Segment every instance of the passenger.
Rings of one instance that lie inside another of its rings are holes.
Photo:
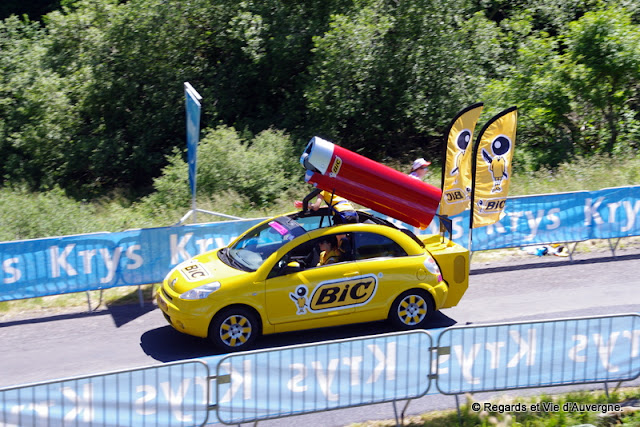
[[[345,199],[325,190],[316,189],[306,196],[302,202],[298,201],[294,202],[295,207],[306,209],[307,207],[315,211],[321,207],[323,202],[327,203],[333,216],[335,224],[358,223],[358,216],[356,211],[352,204]],[[311,203],[308,202],[315,197],[317,199]]]
[[[347,234],[341,234],[336,236],[338,243],[338,248],[340,255],[340,261],[349,261],[353,260],[353,255],[352,251],[353,251],[351,239]]]
[[[320,258],[318,264],[320,266],[334,263],[339,262],[341,257],[342,253],[338,248],[338,244],[337,239],[335,235],[331,235],[325,237],[320,240],[319,244],[320,254]]]
[[[423,180],[427,173],[429,165],[431,165],[431,162],[427,161],[423,158],[417,158],[413,163],[411,171],[409,174],[412,178]]]

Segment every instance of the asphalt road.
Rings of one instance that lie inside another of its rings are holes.
[[[31,312],[0,321],[0,387],[107,372],[217,354],[206,341],[180,334],[167,325],[159,310],[151,302],[142,307],[138,304],[107,307],[92,313],[76,312],[54,314]],[[467,323],[487,323],[640,312],[640,245],[617,252],[615,258],[609,251],[575,255],[574,260],[550,256],[538,257],[532,256],[489,262],[472,262],[470,286],[459,306],[443,311],[433,324],[434,328]],[[326,426],[340,426],[372,419],[391,419],[394,413],[392,404],[388,403],[276,420],[259,424],[279,426],[307,423]],[[263,348],[374,334],[391,331],[385,323],[374,323],[311,332],[283,334],[260,339],[257,344]],[[433,395],[414,400],[407,409],[406,414],[417,414],[431,410],[455,407],[455,400],[449,396]]]

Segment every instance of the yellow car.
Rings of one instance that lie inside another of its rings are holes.
[[[326,327],[387,319],[399,329],[424,328],[435,310],[455,306],[468,288],[469,251],[438,234],[419,238],[407,229],[401,229],[386,220],[358,211],[358,223],[331,225],[329,209],[323,208],[316,211],[298,212],[266,220],[245,232],[227,247],[204,253],[178,265],[167,275],[157,296],[157,302],[169,323],[180,332],[209,339],[224,352],[248,350],[259,335]],[[334,235],[339,249],[333,263],[319,265],[320,254],[319,243]]]

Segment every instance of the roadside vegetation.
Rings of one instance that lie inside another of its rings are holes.
[[[498,112],[515,104],[519,109],[511,195],[586,190],[640,183],[640,3],[628,0],[526,0],[508,1],[448,0],[410,0],[399,2],[372,0],[284,1],[264,2],[225,0],[39,0],[35,2],[6,1],[0,7],[0,241],[176,224],[191,207],[185,148],[184,81],[189,81],[203,96],[198,168],[197,200],[199,208],[241,217],[262,217],[292,209],[292,202],[310,191],[297,160],[310,137],[317,135],[406,173],[412,159],[423,156],[434,163],[428,181],[439,187],[443,135],[456,111],[481,100],[485,105],[478,128]]]
[[[22,186],[0,186],[0,241],[7,241],[104,231],[115,232],[135,228],[169,226],[177,223],[189,210],[191,206],[187,164],[177,152],[170,159],[161,176],[154,180],[154,191],[144,198],[133,202],[116,193],[96,200],[77,200],[68,196],[59,188],[43,191],[31,191]],[[241,140],[232,129],[222,128],[205,135],[199,149],[197,204],[199,208],[244,218],[264,217],[294,210],[293,201],[304,197],[312,188],[304,182],[303,174],[304,170],[297,162],[299,155],[286,144],[287,140],[281,133],[269,131],[256,138],[251,146]],[[543,168],[537,171],[514,173],[510,188],[510,195],[542,194],[607,188],[640,184],[640,156],[601,155],[576,159],[572,162],[563,163],[554,169]],[[440,168],[432,167],[426,181],[440,187]],[[396,161],[387,164],[406,173],[406,165]],[[225,219],[201,214],[198,219],[205,222]]]
[[[0,7],[0,187],[17,187],[32,191],[48,191],[57,188],[78,202],[115,199],[127,206],[151,195],[164,168],[184,158],[185,124],[183,83],[189,81],[203,97],[202,134],[229,143],[224,151],[239,150],[220,159],[228,166],[219,180],[239,180],[234,189],[256,210],[272,208],[276,195],[290,189],[288,181],[265,182],[269,169],[257,166],[281,165],[269,151],[253,149],[254,143],[267,148],[278,139],[297,154],[315,134],[382,163],[397,161],[404,166],[418,156],[438,162],[442,149],[442,135],[456,112],[473,103],[485,102],[479,127],[498,112],[515,105],[519,113],[515,166],[518,172],[553,171],[563,163],[598,155],[634,156],[640,148],[640,3],[632,0],[403,0],[246,1],[226,0],[41,0],[30,2],[7,0]],[[263,153],[264,163],[243,157]],[[202,187],[202,196],[215,187]]]

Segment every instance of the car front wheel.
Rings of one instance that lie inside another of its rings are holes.
[[[413,329],[424,328],[435,310],[433,300],[431,296],[427,291],[419,289],[412,289],[403,293],[397,297],[391,307],[389,315],[389,319],[394,326],[398,329],[404,330]]]
[[[234,307],[223,310],[217,314],[212,321],[209,331],[209,338],[213,343],[217,347],[221,350],[228,352],[242,351],[250,349],[260,332],[260,327],[257,318],[251,311],[241,307]]]

